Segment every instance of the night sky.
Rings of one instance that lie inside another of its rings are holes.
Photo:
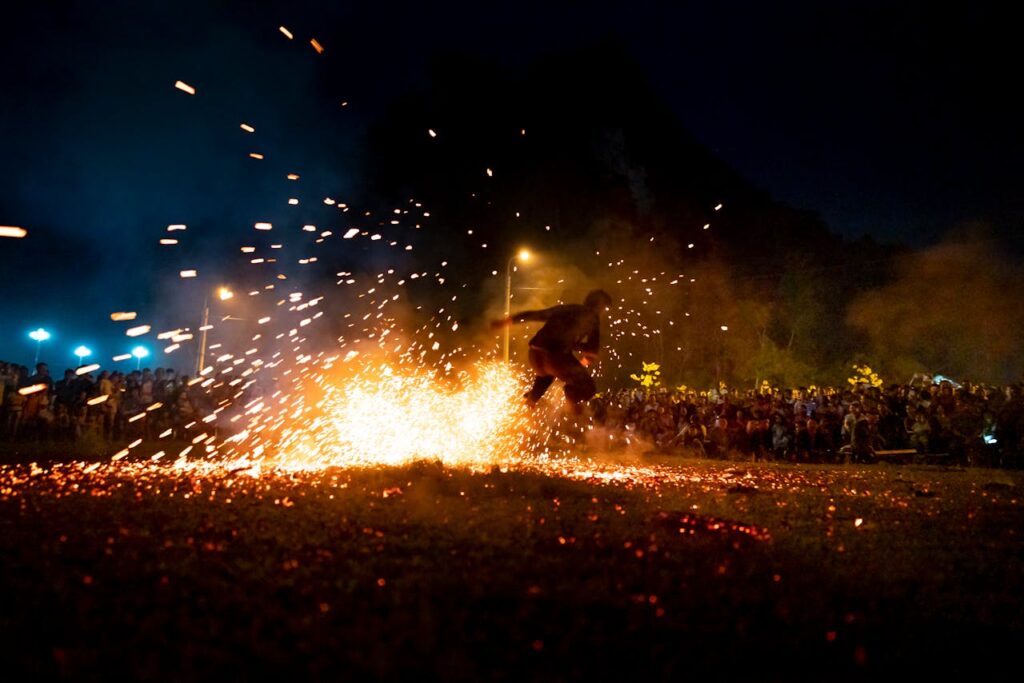
[[[302,172],[304,205],[325,196],[358,197],[361,134],[390,103],[422,82],[430,58],[443,50],[496,60],[510,69],[604,40],[623,46],[691,134],[748,179],[787,204],[819,213],[831,229],[850,239],[866,235],[882,241],[927,246],[952,229],[976,222],[989,225],[995,238],[1011,240],[1024,217],[1021,112],[1012,103],[1019,82],[1013,22],[983,2],[938,11],[932,3],[833,2],[761,3],[518,2],[514,3],[181,3],[20,3],[0,25],[0,223],[29,229],[25,240],[0,240],[3,329],[0,358],[28,363],[35,349],[26,332],[42,324],[56,334],[44,356],[55,365],[72,365],[71,347],[83,342],[94,346],[101,361],[132,346],[106,318],[111,311],[166,307],[167,317],[198,316],[204,290],[219,278],[218,263],[259,220],[280,220],[289,190],[280,180],[288,170]],[[169,223],[188,223],[190,244],[172,253],[156,244]],[[179,281],[176,270],[198,265],[204,277],[195,282]],[[178,78],[200,89],[194,99],[172,88]],[[307,36],[316,36],[328,48],[322,57],[310,48]],[[243,120],[257,127],[258,143],[237,128]],[[261,166],[245,156],[257,149],[268,157]],[[279,24],[295,31],[296,41],[282,39]]]

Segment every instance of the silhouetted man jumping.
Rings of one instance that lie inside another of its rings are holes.
[[[597,386],[585,367],[599,354],[601,314],[613,301],[604,290],[593,290],[586,296],[583,304],[567,304],[534,311],[524,311],[510,317],[492,322],[492,328],[499,329],[512,324],[524,322],[544,322],[543,326],[529,342],[529,362],[535,373],[534,385],[525,396],[532,406],[542,397],[556,378],[564,381],[564,392],[575,413],[580,412],[584,403],[594,396]],[[574,354],[574,350],[583,353],[583,363]]]

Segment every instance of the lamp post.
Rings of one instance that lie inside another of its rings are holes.
[[[42,328],[35,329],[29,333],[29,337],[37,342],[37,345],[33,367],[38,364],[41,346],[42,342],[47,340],[52,336],[49,332]]]
[[[512,269],[514,262],[518,260],[523,263],[528,262],[532,255],[527,249],[522,248],[507,261],[506,275],[505,309],[504,314],[506,319],[510,317],[511,297],[511,285]],[[503,362],[509,363],[510,330],[510,326],[506,325],[504,330],[503,349]]]
[[[83,364],[84,357],[91,355],[92,351],[87,347],[83,345],[79,345],[73,352],[78,358],[78,365],[80,368]]]
[[[137,370],[141,369],[141,362],[143,358],[148,357],[149,353],[148,349],[142,346],[138,346],[133,348],[131,352],[133,356],[137,359]]]
[[[201,325],[199,329],[200,333],[199,340],[199,350],[195,374],[198,376],[201,372],[204,366],[207,340],[207,332],[209,328],[209,295],[204,300]],[[229,288],[225,286],[217,287],[216,294],[219,299],[223,301],[233,298],[234,294]]]
[[[722,379],[724,359],[724,334],[722,334],[718,345],[718,350],[716,364],[716,382],[720,387]],[[729,329],[727,325],[720,325],[720,329],[722,333],[726,333]]]

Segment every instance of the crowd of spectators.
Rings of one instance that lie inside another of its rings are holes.
[[[928,381],[882,387],[861,386],[844,390],[811,387],[788,390],[752,391],[721,390],[704,392],[641,388],[604,392],[590,401],[594,423],[616,439],[637,439],[667,453],[693,453],[705,456],[809,462],[869,462],[892,452],[942,455],[955,463],[1016,467],[1024,463],[1024,384],[999,387]],[[197,423],[214,412],[217,398],[188,376],[167,368],[92,373],[66,369],[61,379],[53,380],[45,363],[38,363],[33,374],[26,367],[0,361],[0,440],[74,440],[88,434],[111,441],[158,438],[187,439]]]
[[[128,372],[110,371],[77,373],[69,368],[55,381],[46,363],[38,363],[33,374],[24,366],[0,361],[0,439],[8,441],[23,440],[74,440],[89,434],[112,441],[146,439],[164,436],[183,439],[198,419],[212,411],[209,394],[191,381],[188,375],[180,375],[170,368],[145,369]]]
[[[606,392],[591,402],[596,422],[614,435],[621,432],[649,443],[666,452],[690,452],[716,457],[738,457],[809,462],[873,462],[881,456],[914,453],[946,456],[951,463],[1020,466],[1024,449],[1024,387],[1017,385],[1003,387],[956,385],[950,381],[928,382],[880,387],[861,386],[847,390],[800,388],[791,390],[686,392],[661,389],[640,389]]]

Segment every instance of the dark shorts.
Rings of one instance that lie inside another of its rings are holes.
[[[530,347],[528,359],[536,376],[533,387],[527,395],[530,400],[535,402],[541,398],[556,378],[565,383],[564,390],[567,399],[574,404],[587,401],[596,394],[596,384],[588,371],[571,352],[554,352]]]

